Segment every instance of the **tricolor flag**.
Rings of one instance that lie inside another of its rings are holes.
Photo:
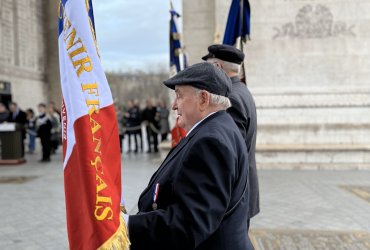
[[[180,59],[181,49],[180,34],[178,31],[176,22],[178,17],[179,19],[180,15],[174,10],[173,5],[171,0],[170,4],[171,6],[170,15],[171,13],[170,26],[170,31],[169,35],[170,41],[170,75],[174,75],[181,70]]]
[[[116,116],[111,92],[100,61],[96,40],[92,4],[91,0],[61,0],[59,7],[59,52],[61,83],[63,97],[62,114],[64,173],[67,225],[70,249],[127,249],[129,245],[125,223],[120,215],[121,181],[121,163]]]
[[[180,34],[177,27],[177,20],[180,16],[174,9],[172,1],[170,1],[170,12],[171,16],[170,23],[170,31],[169,35],[170,39],[170,76],[174,76],[181,70],[188,67],[187,56],[185,49],[181,49]],[[186,131],[182,128],[179,127],[177,121],[171,131],[172,139],[172,147],[175,147],[186,135]],[[181,68],[180,59],[181,53],[182,52],[182,66]]]
[[[229,13],[224,36],[223,44],[227,44],[233,46],[234,46],[244,52],[245,44],[250,35],[250,5],[248,0],[232,0],[232,2]],[[240,79],[245,82],[245,73],[244,62],[242,68],[240,75]]]

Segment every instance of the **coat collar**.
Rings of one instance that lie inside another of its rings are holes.
[[[240,81],[239,77],[237,76],[232,77],[230,78],[233,84],[235,83],[239,83]]]

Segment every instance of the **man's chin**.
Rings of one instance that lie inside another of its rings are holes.
[[[178,126],[186,130],[185,126],[186,128],[186,126],[184,122],[183,122],[181,118],[179,118],[178,121]]]

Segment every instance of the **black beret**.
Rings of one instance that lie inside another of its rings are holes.
[[[206,61],[208,60],[206,59],[213,58],[217,58],[221,60],[233,63],[240,64],[243,62],[245,56],[243,52],[236,48],[232,46],[228,45],[215,44],[208,47],[208,49],[209,53],[201,58]]]
[[[176,85],[189,85],[199,89],[207,91],[214,94],[223,96],[228,97],[231,90],[232,84],[230,79],[223,70],[219,68],[212,64],[205,62],[195,64],[179,72],[174,76],[163,83],[168,87],[174,90]]]

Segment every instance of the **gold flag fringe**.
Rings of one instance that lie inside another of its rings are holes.
[[[128,231],[126,223],[122,216],[120,216],[120,225],[115,234],[101,246],[97,249],[100,250],[129,250],[130,246],[130,243],[128,235]]]

